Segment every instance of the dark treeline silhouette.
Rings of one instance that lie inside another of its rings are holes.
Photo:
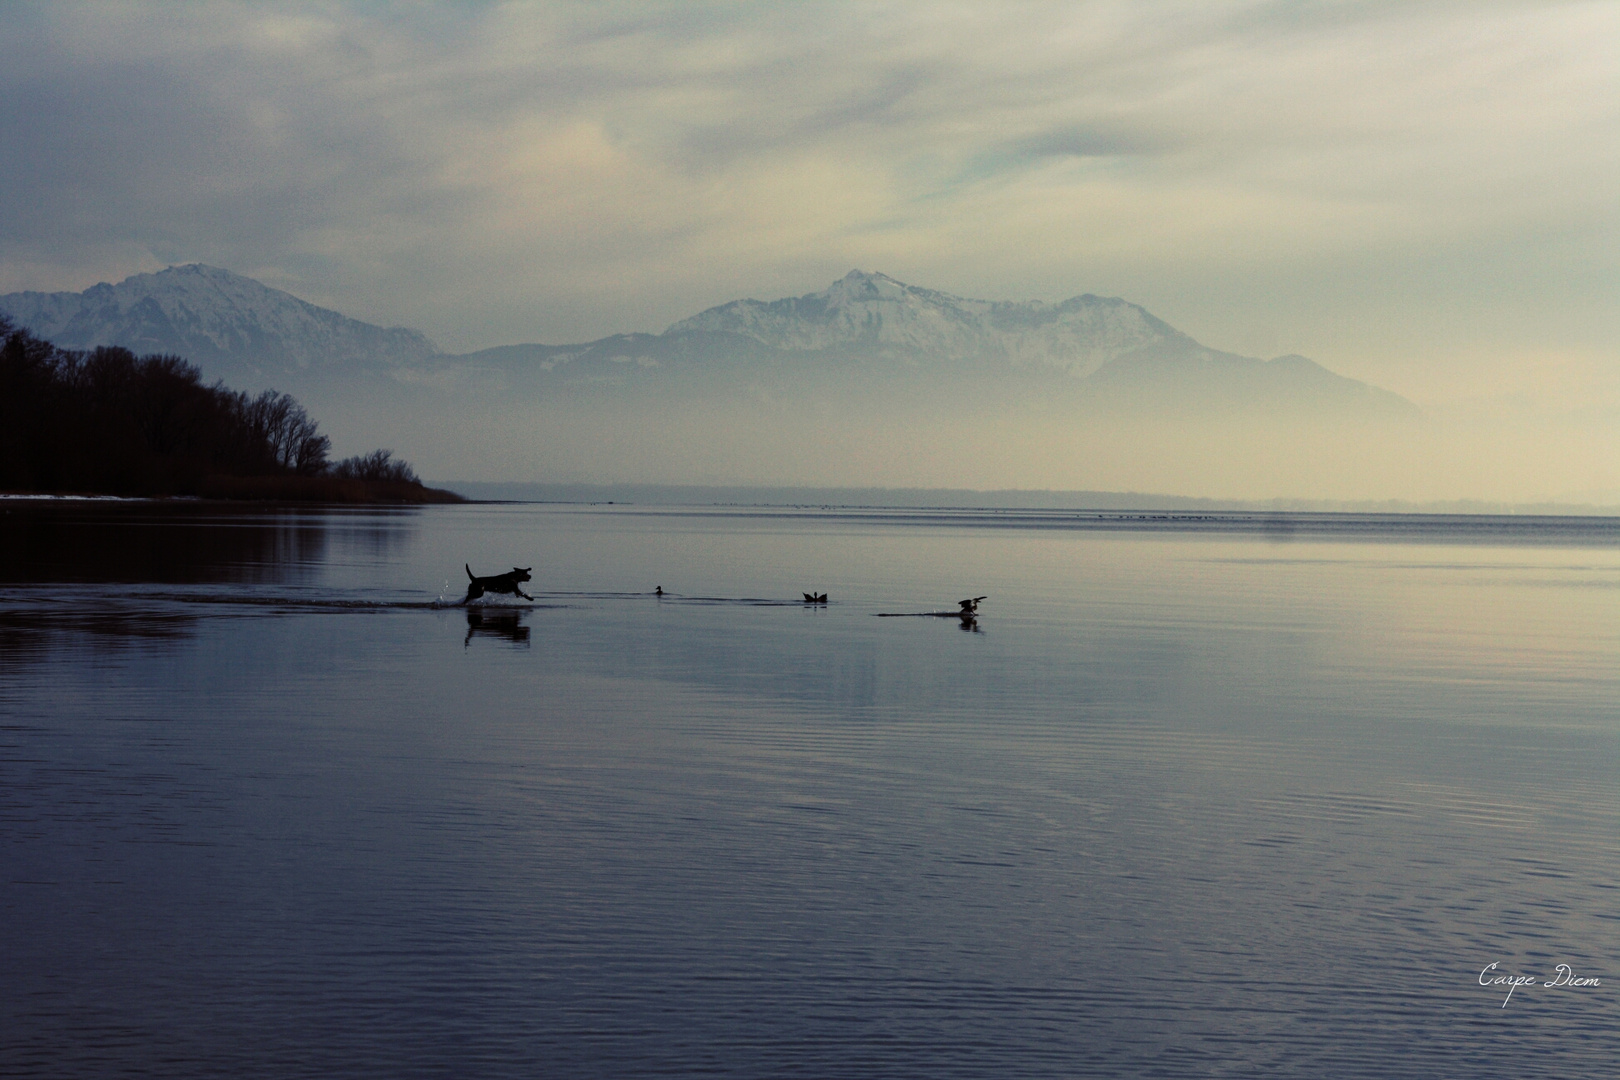
[[[61,349],[0,317],[0,490],[28,492],[88,492],[123,495],[187,495],[351,501],[392,500],[422,501],[440,494],[423,487],[410,466],[383,450],[329,464],[330,441],[291,395],[268,390],[256,396],[203,382],[200,370],[181,357],[160,354],[137,357],[125,348],[104,346],[85,352]]]
[[[420,482],[412,467],[406,462],[393,460],[391,450],[379,449],[369,454],[361,455],[342,460],[331,467],[330,471],[335,477],[372,482],[415,484]]]

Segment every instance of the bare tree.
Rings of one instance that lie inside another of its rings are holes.
[[[412,468],[407,462],[392,459],[392,450],[380,449],[367,454],[344,459],[332,467],[332,474],[341,478],[371,481],[384,481],[416,484],[421,482]]]
[[[318,432],[318,425],[290,394],[267,390],[247,402],[245,413],[248,424],[269,448],[274,464],[280,468],[302,475],[318,475],[326,469],[331,440]]]

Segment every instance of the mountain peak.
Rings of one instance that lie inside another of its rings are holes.
[[[869,273],[853,269],[849,274],[835,282],[821,294],[839,301],[882,299],[894,300],[902,298],[914,290],[908,285],[880,273]]]
[[[223,282],[239,282],[252,285],[274,292],[281,292],[254,279],[226,269],[199,262],[166,267],[166,269],[147,276],[156,277],[170,276],[176,278],[190,277],[208,281]]]
[[[887,283],[907,290],[912,287],[889,276],[880,272],[870,272],[861,270],[857,268],[850,271],[835,283],[835,286],[846,282],[855,283],[869,282],[874,283]]]
[[[179,265],[171,265],[161,270],[131,274],[116,284],[103,282],[91,288],[102,290],[137,289],[146,288],[155,284],[159,287],[194,285],[200,282],[235,282],[271,292],[279,292],[255,279],[236,274],[228,270],[202,263],[190,263]]]
[[[239,277],[230,271],[207,264],[198,262],[189,264],[171,265],[158,274],[194,274],[202,276],[212,276]]]
[[[664,336],[715,332],[739,334],[776,349],[899,357],[918,362],[992,360],[1023,368],[1067,371],[1082,378],[1121,353],[1160,345],[1181,336],[1137,306],[1115,299],[1081,296],[1058,304],[979,301],[910,285],[881,273],[854,269],[822,291],[775,301],[737,300],[671,325]]]
[[[117,284],[101,283],[81,293],[15,293],[0,297],[0,309],[36,334],[67,348],[86,349],[104,345],[122,346],[138,353],[175,353],[197,362],[208,373],[256,383],[300,371],[359,361],[395,363],[420,359],[437,352],[432,342],[414,330],[373,326],[314,305],[248,277],[200,262],[129,276]]]

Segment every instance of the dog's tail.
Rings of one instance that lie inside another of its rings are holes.
[[[475,576],[471,572],[469,564],[464,564],[464,568],[469,578],[469,580],[473,580]]]

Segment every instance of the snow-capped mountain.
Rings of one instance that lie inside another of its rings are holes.
[[[210,376],[251,382],[330,367],[357,364],[400,365],[437,354],[436,346],[419,331],[374,326],[314,305],[247,277],[201,264],[192,264],[129,277],[116,285],[103,283],[81,292],[21,292],[0,296],[0,310],[38,335],[70,349],[104,345],[123,346],[139,354],[173,353],[195,362]]]
[[[1416,414],[1416,408],[1397,395],[1333,373],[1301,356],[1266,361],[1210,349],[1134,304],[1119,298],[1082,295],[1055,304],[968,299],[856,270],[819,292],[774,301],[736,300],[677,322],[660,334],[622,334],[579,345],[513,345],[432,361],[422,379],[446,382],[480,370],[510,391],[541,395],[580,388],[701,396],[741,391],[783,400],[806,395],[895,396],[908,403],[930,396],[1065,399],[1093,413],[1231,413],[1257,410],[1274,417],[1305,412],[1395,416]]]
[[[1004,363],[1019,367],[1055,369],[1086,378],[1111,359],[1150,348],[1198,349],[1198,344],[1138,306],[1121,299],[1082,295],[1056,304],[969,299],[905,284],[883,274],[853,271],[821,292],[769,302],[739,299],[673,324],[662,337],[705,332],[739,334],[775,349],[795,351],[848,352]]]
[[[540,401],[588,387],[590,392],[717,400],[742,394],[782,401],[842,398],[865,402],[890,399],[906,404],[941,396],[1072,402],[1093,412],[1241,410],[1252,406],[1272,415],[1313,410],[1396,413],[1416,411],[1399,397],[1328,371],[1300,356],[1267,361],[1211,350],[1131,302],[1087,294],[1056,303],[971,300],[856,269],[821,291],[773,301],[735,300],[677,322],[660,334],[630,333],[574,345],[511,345],[458,356],[440,354],[428,338],[415,330],[369,325],[222,269],[192,263],[73,293],[23,292],[0,296],[0,310],[42,337],[72,349],[117,344],[140,354],[173,352],[199,364],[205,375],[251,391],[270,385],[328,402],[340,390],[353,400],[397,390],[440,395],[484,391]]]

